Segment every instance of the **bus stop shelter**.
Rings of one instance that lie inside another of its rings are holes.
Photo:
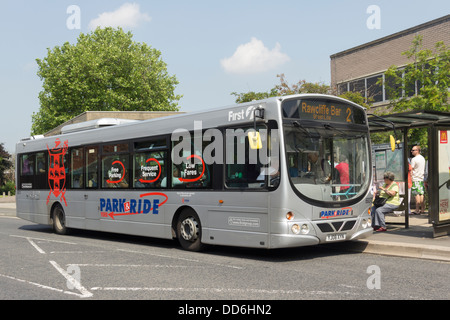
[[[428,136],[428,203],[429,221],[433,226],[433,233],[434,237],[442,236],[450,234],[450,112],[444,112],[420,110],[413,111],[380,116],[368,114],[370,132],[379,132],[392,131],[395,138],[403,142],[403,180],[407,187],[408,167],[408,160],[410,148],[408,145],[408,130],[418,128],[428,128]],[[409,228],[409,216],[407,210],[405,212],[405,228]],[[405,203],[409,203],[409,196],[406,188],[405,196]]]

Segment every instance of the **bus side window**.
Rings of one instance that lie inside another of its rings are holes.
[[[83,182],[84,182],[83,173],[84,165],[83,167],[84,159],[83,148],[79,148],[71,150],[71,163],[70,167],[71,179],[71,187],[74,188],[82,188],[84,187]]]
[[[157,152],[136,153],[134,156],[134,188],[154,188],[167,187],[161,183],[166,178],[166,159],[167,151],[155,151]]]
[[[49,188],[48,183],[47,166],[48,168],[47,159],[47,152],[38,152],[40,153],[36,153],[35,158],[36,159],[35,164],[36,166],[34,171],[35,173],[35,187],[33,188],[43,189],[47,189]]]
[[[262,152],[266,152],[267,142],[263,138],[263,148],[257,150],[251,148],[248,139],[247,130],[251,128],[246,128],[242,129],[227,129],[226,140],[226,165],[225,184],[227,188],[247,188],[258,189],[266,186],[265,168],[261,163],[257,153]]]
[[[98,147],[87,147],[86,150],[86,187],[89,188],[97,188],[98,186]]]
[[[19,180],[18,188],[21,189],[31,189],[35,188],[34,181],[34,169],[35,155],[33,154],[22,154],[19,158],[20,163]]]
[[[129,188],[129,182],[130,184],[129,175],[129,154],[123,154],[119,155],[110,155],[102,157],[102,188],[122,188],[120,189]]]
[[[23,154],[25,155],[21,155],[21,176],[32,176],[34,173],[34,155]]]
[[[183,188],[195,189],[202,188],[204,189],[212,187],[213,167],[212,163],[208,163],[211,159],[205,160],[203,152],[210,143],[209,141],[203,141],[201,145],[202,150],[195,149],[196,144],[192,141],[187,148],[184,144],[182,148],[178,144],[182,142],[173,141],[172,148],[176,150],[173,156],[177,159],[177,164],[173,163],[171,168],[170,175],[168,173],[168,178],[163,180],[161,184],[162,187],[169,187],[167,180],[171,181],[171,187],[176,189]],[[215,156],[214,151],[211,156]]]

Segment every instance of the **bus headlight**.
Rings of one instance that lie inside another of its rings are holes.
[[[371,220],[369,217],[366,221],[366,219],[363,219],[361,224],[362,228],[366,228],[371,227]]]
[[[300,232],[300,226],[297,224],[293,224],[291,228],[292,232],[295,234],[299,234]]]
[[[308,234],[310,231],[309,226],[306,224],[302,224],[301,229],[301,233],[304,234]]]
[[[310,231],[308,224],[302,224],[301,226],[298,224],[293,224],[291,227],[291,231],[295,234],[300,234],[300,233],[305,235],[309,233]]]

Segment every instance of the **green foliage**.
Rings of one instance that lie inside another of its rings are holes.
[[[11,155],[4,148],[4,143],[0,143],[0,187],[1,185],[2,187],[5,182],[5,172],[13,167],[13,163],[10,161]]]
[[[442,42],[437,42],[433,51],[428,49],[422,49],[422,36],[419,35],[414,38],[411,48],[402,54],[412,61],[404,69],[400,69],[396,66],[392,66],[386,71],[385,76],[386,80],[384,84],[394,112],[409,110],[420,109],[439,111],[448,111],[450,107],[449,103],[450,93],[449,89],[450,85],[450,49]]]
[[[366,103],[366,101],[365,97],[362,96],[360,92],[356,92],[348,91],[344,93],[338,96],[345,99],[346,99],[364,107],[367,109],[371,108],[370,107],[370,104],[373,99],[369,99],[368,103]]]
[[[241,103],[265,99],[271,97],[277,96],[277,92],[275,88],[274,88],[270,90],[272,91],[266,92],[255,92],[251,91],[246,93],[241,93],[233,92],[230,94],[236,96],[235,102],[237,103]]]
[[[270,97],[283,96],[302,93],[315,93],[330,94],[330,87],[322,83],[310,83],[302,80],[297,83],[293,85],[289,85],[285,78],[285,74],[281,74],[276,76],[280,79],[280,84],[277,85],[268,92],[255,92],[239,93],[233,92],[230,94],[236,96],[236,103],[250,102],[251,101],[265,99]]]
[[[75,45],[67,42],[48,50],[47,56],[43,59],[36,59],[39,68],[37,74],[43,82],[43,90],[39,93],[40,107],[39,112],[32,115],[32,134],[42,134],[85,111],[175,111],[179,109],[177,101],[182,97],[174,93],[175,87],[178,83],[176,77],[168,75],[166,63],[162,61],[160,52],[144,43],[133,42],[131,32],[126,33],[120,28],[98,28],[90,34],[80,34]]]
[[[295,94],[307,93],[311,93],[330,94],[330,87],[322,83],[314,83],[306,82],[306,80],[301,80],[293,85],[289,85],[285,78],[285,74],[281,74],[276,76],[280,79],[280,84],[275,87],[279,96],[283,96]]]
[[[414,39],[409,50],[401,53],[412,61],[401,70],[396,66],[391,66],[385,73],[385,87],[393,112],[399,112],[413,110],[449,111],[450,107],[449,103],[450,97],[450,48],[446,46],[442,41],[435,44],[434,51],[429,49],[423,49],[422,43],[423,37],[418,34]],[[408,132],[408,139],[410,147],[414,144],[420,145],[423,149],[427,149],[428,141],[427,128],[411,128]],[[382,85],[382,79],[377,83]]]
[[[8,194],[8,192],[11,196],[15,195],[15,183],[12,181],[6,181],[4,185],[0,186],[0,195],[3,195],[4,192],[7,196]]]

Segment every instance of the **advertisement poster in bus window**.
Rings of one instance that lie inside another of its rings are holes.
[[[145,165],[141,165],[141,178],[139,178],[139,182],[143,184],[148,183],[153,183],[159,179],[162,171],[160,162],[155,158],[149,158],[148,160],[147,158]]]
[[[67,153],[68,149],[68,142],[67,140],[62,144],[58,137],[55,141],[55,146],[50,150],[47,144],[47,147],[49,155],[49,162],[48,179],[50,190],[49,194],[47,198],[47,205],[49,202],[52,194],[56,197],[60,196],[61,202],[62,200],[67,207],[67,203],[65,197],[66,187],[65,189],[66,177],[66,173],[64,161],[64,158]]]
[[[450,220],[450,212],[449,208],[450,198],[450,144],[449,140],[450,134],[450,130],[439,130],[438,133],[438,159],[439,163],[438,167],[439,171],[438,179],[439,195],[439,222]]]
[[[187,161],[181,174],[182,177],[179,180],[186,183],[187,182],[194,182],[198,181],[204,177],[205,169],[205,164],[202,157],[194,154],[187,157]]]

